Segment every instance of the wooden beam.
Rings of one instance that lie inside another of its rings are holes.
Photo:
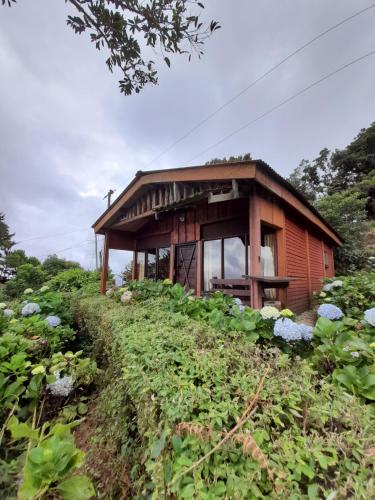
[[[255,185],[249,198],[249,274],[254,276],[261,275],[261,234],[260,211],[260,200],[257,194]],[[262,290],[258,281],[252,279],[251,294],[251,307],[254,309],[258,309],[262,307]]]
[[[106,285],[108,277],[108,272],[109,250],[109,234],[107,231],[105,234],[104,246],[102,258],[101,278],[100,289],[100,293],[105,296],[106,290]]]

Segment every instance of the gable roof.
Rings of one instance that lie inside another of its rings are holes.
[[[254,180],[264,188],[277,196],[298,211],[321,229],[338,245],[342,245],[342,238],[338,233],[321,215],[302,194],[284,178],[262,160],[247,160],[240,161],[166,169],[143,171],[138,171],[133,179],[113,202],[101,215],[92,226],[96,233],[101,233],[111,225],[111,221],[121,208],[144,186],[150,184],[168,182],[183,182],[236,179],[241,180]]]

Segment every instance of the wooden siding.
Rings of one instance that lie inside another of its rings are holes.
[[[285,239],[286,249],[286,273],[288,277],[298,278],[290,282],[287,292],[287,306],[295,312],[300,313],[309,308],[308,261],[307,261],[305,229],[298,225],[287,216],[285,223],[285,227],[286,235]]]
[[[327,254],[328,258],[328,267],[325,267],[325,277],[334,277],[335,273],[334,263],[334,259],[333,248],[325,243],[324,244],[324,250]]]
[[[322,280],[325,274],[324,270],[323,255],[323,250],[322,241],[313,235],[309,231],[308,240],[308,244],[309,258],[310,268],[311,290],[313,292],[320,290],[322,286]]]

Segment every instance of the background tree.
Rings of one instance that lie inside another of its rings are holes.
[[[196,12],[204,8],[202,2],[195,0],[64,0],[75,9],[75,15],[68,15],[67,23],[77,34],[88,33],[91,41],[99,51],[104,48],[110,53],[106,63],[111,72],[117,67],[122,73],[122,78],[119,82],[120,90],[126,95],[139,92],[148,83],[156,84],[158,79],[154,61],[143,57],[147,47],[163,55],[165,63],[170,67],[170,59],[164,54],[185,54],[190,59],[194,53],[199,57],[203,54],[202,47],[207,37],[219,27],[218,22],[212,21],[206,25],[202,22]],[[2,0],[2,4],[10,6],[17,0]]]
[[[40,265],[35,265],[29,263],[19,266],[17,269],[16,277],[6,282],[5,287],[5,293],[8,297],[13,298],[18,296],[22,294],[25,289],[30,288],[35,289],[39,287],[44,283],[47,278],[47,274],[43,271]]]
[[[228,160],[226,157],[222,158],[214,158],[206,162],[205,165],[211,165],[221,163],[228,163],[238,161],[252,160],[252,158],[251,153],[247,153],[245,154],[236,156],[232,156],[228,157]]]
[[[83,269],[78,262],[70,261],[63,258],[60,258],[55,254],[48,256],[44,261],[41,267],[48,277],[52,277],[56,275],[60,272],[70,269]]]
[[[9,228],[5,221],[5,214],[0,212],[0,282],[5,282],[9,277],[9,269],[6,264],[6,258],[11,249],[15,244],[13,240],[14,234],[10,234]]]
[[[366,235],[370,225],[367,216],[366,210],[367,198],[363,197],[360,193],[353,190],[344,190],[322,198],[317,201],[315,205],[324,218],[335,228],[342,237],[344,241],[343,246],[335,249],[336,270],[338,274],[341,273],[345,274],[353,270],[365,267],[368,261],[369,255],[366,249]]]

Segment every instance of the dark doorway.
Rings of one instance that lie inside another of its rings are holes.
[[[179,283],[187,289],[195,289],[196,275],[196,243],[188,243],[190,244],[176,245],[176,254],[175,271],[176,269],[175,279],[176,283]]]

